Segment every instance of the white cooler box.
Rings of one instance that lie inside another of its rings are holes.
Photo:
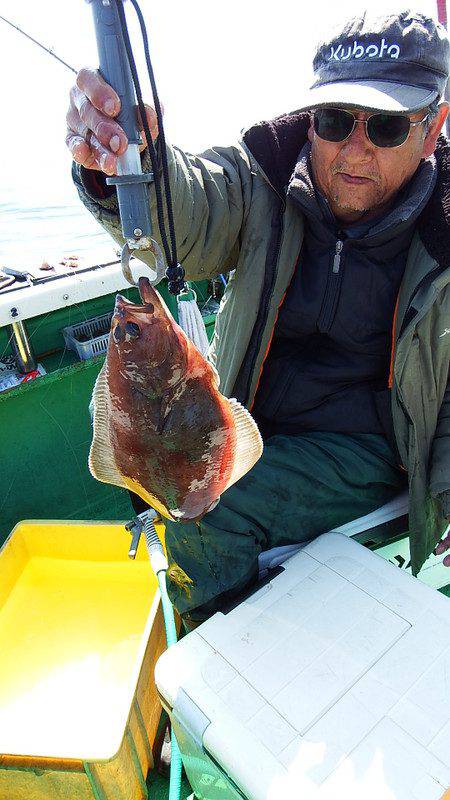
[[[163,701],[170,714],[195,797],[207,800],[332,800],[440,800],[450,785],[450,600],[406,574],[347,537],[334,533],[321,536],[284,564],[281,572],[229,613],[218,613],[159,658],[156,669],[156,682]]]

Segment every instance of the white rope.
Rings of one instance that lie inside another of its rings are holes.
[[[206,356],[209,345],[205,324],[199,308],[195,299],[178,299],[178,318],[179,324],[182,329],[204,357]]]

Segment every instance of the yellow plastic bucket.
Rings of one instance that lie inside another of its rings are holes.
[[[142,536],[135,562],[128,559],[129,540],[122,525],[101,522],[25,521],[16,526],[0,552],[0,800],[58,800],[62,798],[106,800],[136,800],[147,797],[145,778],[153,759],[151,750],[160,716],[160,706],[153,680],[154,664],[166,645],[159,595]]]

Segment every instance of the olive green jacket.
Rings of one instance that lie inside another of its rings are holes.
[[[218,315],[210,355],[221,377],[221,391],[251,407],[277,318],[278,311],[298,261],[304,230],[304,218],[286,189],[307,132],[307,118],[301,114],[291,114],[268,123],[262,123],[248,130],[237,146],[211,149],[199,156],[187,154],[175,147],[168,147],[169,164],[179,257],[189,279],[204,279],[233,269]],[[446,528],[445,515],[450,514],[450,398],[449,369],[450,340],[450,147],[444,138],[436,151],[438,178],[434,193],[420,218],[412,241],[400,293],[395,331],[395,352],[391,398],[395,435],[400,456],[408,475],[410,495],[409,517],[412,569],[416,575]],[[101,177],[76,168],[73,173],[82,200],[116,241],[122,243],[116,196],[104,184]],[[144,157],[144,169],[150,171]]]

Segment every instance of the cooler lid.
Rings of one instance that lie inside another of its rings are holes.
[[[203,724],[203,746],[250,800],[280,800],[339,797],[384,800],[439,800],[450,785],[450,599],[427,587],[352,540],[338,534],[324,534],[283,565],[284,571],[229,613],[215,615],[159,659],[156,675],[159,691],[177,713],[177,697],[183,696],[182,715],[189,716],[186,695],[209,723]]]

